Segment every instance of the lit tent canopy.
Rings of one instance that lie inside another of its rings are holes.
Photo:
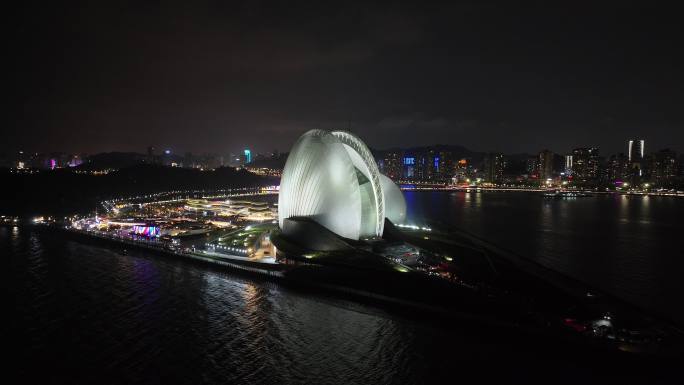
[[[301,136],[292,148],[284,168],[281,180],[278,211],[281,229],[285,219],[293,217],[308,217],[335,233],[343,237],[356,240],[362,238],[382,236],[385,217],[395,223],[402,223],[406,214],[406,204],[399,188],[388,178],[380,173],[370,151],[359,138],[348,132],[338,131],[310,130]]]

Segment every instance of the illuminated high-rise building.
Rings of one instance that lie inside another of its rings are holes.
[[[539,177],[539,161],[538,157],[536,157],[530,156],[526,161],[526,166],[525,168],[527,173],[529,177],[534,179]]]
[[[409,153],[405,153],[402,159],[402,177],[409,180],[417,178],[417,169],[416,158],[415,154]]]
[[[449,181],[454,175],[455,171],[454,164],[453,153],[449,151],[441,151],[439,154],[439,161],[438,178],[443,181]]]
[[[599,148],[577,148],[572,151],[572,172],[575,180],[582,182],[594,181],[599,177],[600,167]]]
[[[621,181],[629,177],[629,166],[628,159],[623,152],[618,154],[610,156],[607,166],[607,173],[608,181],[611,182]]]
[[[456,162],[454,168],[454,172],[452,178],[452,183],[462,183],[467,181],[469,175],[468,164],[468,159],[461,159]]]
[[[501,183],[503,179],[504,163],[504,157],[502,153],[490,153],[485,156],[484,163],[485,181],[491,183]]]
[[[244,152],[244,163],[247,164],[251,163],[251,152],[249,149],[245,149]]]
[[[542,150],[538,155],[539,179],[543,182],[549,179],[553,179],[553,165],[554,155],[552,151],[546,150]]]
[[[573,169],[573,156],[571,155],[565,155],[565,164],[564,171],[566,175],[572,175]]]
[[[440,158],[439,154],[435,150],[429,149],[426,153],[423,159],[423,179],[426,180],[431,180],[431,181],[439,179],[440,169]]]
[[[635,140],[629,140],[628,145],[628,161],[631,163],[637,162],[641,162],[644,158],[645,146],[645,140],[641,139]]]
[[[402,177],[402,158],[400,152],[392,151],[387,152],[382,160],[382,171],[386,175],[392,179],[398,179]]]
[[[678,166],[677,154],[673,151],[669,149],[665,149],[657,152],[650,156],[648,168],[651,180],[659,184],[669,181],[676,177],[679,173]]]
[[[646,165],[644,163],[645,141],[641,139],[631,140],[628,143],[628,158],[629,174],[633,179],[632,181],[634,184],[637,180],[633,178],[639,178],[644,174],[644,169]]]

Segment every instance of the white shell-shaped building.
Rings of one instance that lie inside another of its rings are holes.
[[[292,148],[282,173],[278,205],[279,223],[282,229],[284,219],[295,217],[308,217],[340,236],[354,240],[365,238],[382,236],[385,216],[395,223],[403,222],[406,214],[406,204],[399,188],[388,178],[380,173],[370,151],[360,139],[351,133],[339,131],[310,130],[301,136]]]

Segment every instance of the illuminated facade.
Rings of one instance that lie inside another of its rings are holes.
[[[235,200],[225,200],[225,201],[198,199],[189,199],[184,206],[185,211],[190,213],[197,214],[224,217],[237,217],[237,219],[249,221],[267,221],[274,220],[277,214],[277,210],[273,208],[266,202],[259,202]]]
[[[572,173],[576,181],[585,182],[595,180],[599,177],[600,169],[600,161],[598,148],[575,148],[572,153]]]
[[[308,217],[340,236],[351,239],[356,239],[381,236],[383,231],[385,217],[396,223],[403,222],[406,212],[406,205],[401,192],[391,180],[380,173],[371,152],[359,138],[348,132],[336,131],[310,130],[300,137],[291,150],[282,174],[279,196],[278,214],[281,229],[285,219],[293,217]]]
[[[132,232],[136,235],[152,238],[153,237],[157,237],[160,235],[160,231],[159,227],[155,226],[139,225],[135,225],[133,226],[133,230]]]
[[[645,145],[645,140],[639,139],[635,140],[630,140],[628,143],[628,162],[637,162],[641,161],[644,157]]]
[[[504,168],[505,164],[504,161],[504,157],[502,153],[488,153],[484,159],[484,163],[485,181],[491,183],[501,183],[503,179]]]
[[[645,147],[645,141],[641,139],[631,140],[628,143],[628,160],[631,173],[633,177],[641,177],[643,174],[643,166]]]
[[[546,182],[547,180],[552,179],[553,175],[553,166],[554,154],[548,150],[544,150],[538,154],[538,164],[539,178],[542,183]]]
[[[564,171],[566,175],[572,175],[573,169],[573,156],[571,155],[565,155],[565,166]]]

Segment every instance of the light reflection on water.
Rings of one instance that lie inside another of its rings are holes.
[[[72,241],[53,234],[39,234],[27,229],[0,229],[0,255],[7,257],[6,285],[13,300],[8,319],[17,345],[9,345],[25,383],[37,378],[50,383],[289,383],[421,383],[438,376],[442,381],[467,378],[506,380],[512,378],[547,380],[561,372],[570,383],[581,383],[600,369],[614,374],[620,370],[602,360],[586,358],[578,366],[577,353],[564,347],[532,341],[484,325],[452,323],[440,326],[432,325],[432,316],[417,311],[407,315],[341,299],[296,291],[272,283],[244,278],[209,268],[134,251],[125,256],[115,249]],[[495,211],[488,211],[489,196],[481,195],[478,206],[468,207],[466,197],[445,195],[452,204],[441,208],[448,215],[461,214],[475,225],[480,218],[472,210],[496,213],[502,206],[519,214],[520,205],[497,204]],[[499,218],[481,228],[495,232],[503,222]],[[412,212],[423,198],[413,195]],[[516,215],[501,217],[508,221],[521,219]],[[536,364],[534,374],[528,370],[531,361]],[[426,214],[435,208],[429,205],[424,207]]]
[[[680,241],[684,228],[684,199],[664,197],[597,195],[593,197],[570,199],[543,199],[540,194],[521,192],[484,192],[475,194],[463,192],[432,192],[406,191],[408,220],[414,222],[437,221],[469,231],[503,247],[588,283],[604,289],[618,296],[684,323],[684,308],[672,304],[681,301],[678,293],[684,293],[684,282],[680,279],[684,271],[684,243]]]

